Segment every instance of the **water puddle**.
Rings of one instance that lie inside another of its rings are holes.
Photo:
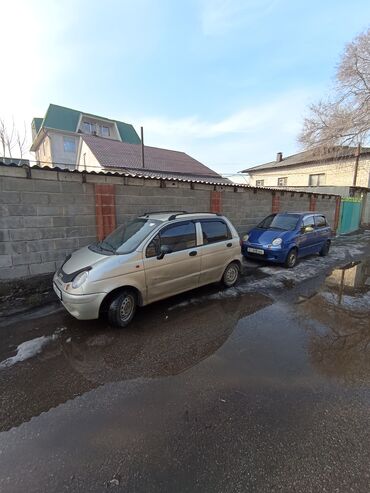
[[[311,362],[318,372],[346,384],[369,384],[370,380],[370,258],[360,261],[350,262],[335,270],[328,276],[324,285],[318,293],[300,304],[300,311],[309,335],[308,352]]]

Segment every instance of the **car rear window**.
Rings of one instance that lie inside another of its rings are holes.
[[[220,220],[215,221],[201,221],[202,230],[203,234],[203,243],[208,244],[227,240],[227,239],[231,238],[231,233],[226,223]]]

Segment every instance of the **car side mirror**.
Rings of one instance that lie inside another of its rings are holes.
[[[170,253],[172,252],[171,248],[167,245],[161,245],[159,253],[157,256],[158,261],[159,260],[163,259],[165,255]]]

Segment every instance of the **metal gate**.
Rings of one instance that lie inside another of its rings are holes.
[[[358,230],[360,226],[362,206],[362,199],[349,197],[350,198],[341,198],[341,212],[339,230],[339,234],[346,234]]]

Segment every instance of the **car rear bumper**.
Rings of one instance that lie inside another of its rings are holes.
[[[64,307],[74,317],[81,320],[90,320],[99,318],[99,312],[101,304],[107,293],[99,293],[79,295],[73,295],[60,288],[62,287],[54,282],[53,283],[53,288]]]

